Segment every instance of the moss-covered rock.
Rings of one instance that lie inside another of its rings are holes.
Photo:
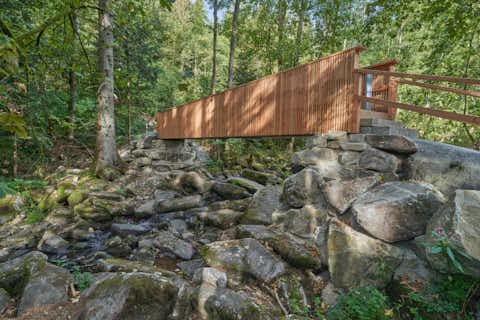
[[[8,302],[10,298],[7,291],[1,288],[0,289],[0,314],[2,314],[6,308],[8,304]]]
[[[169,279],[158,274],[136,273],[118,274],[111,274],[98,280],[85,292],[84,297],[85,308],[79,318],[80,320],[93,319],[101,319],[148,320],[152,319],[167,320],[174,310],[178,293],[178,289]]]
[[[107,221],[112,219],[111,215],[106,205],[100,204],[99,206],[99,201],[94,201],[96,200],[92,198],[90,198],[85,201],[79,204],[74,207],[74,213],[75,215],[88,220],[92,220],[98,222],[102,222]]]
[[[15,216],[16,212],[20,210],[23,205],[23,201],[22,201],[21,197],[13,195],[8,195],[5,197],[0,199],[0,225],[10,220]]]
[[[70,207],[73,207],[85,200],[87,196],[87,194],[85,191],[81,190],[75,190],[68,196],[67,200],[67,204],[68,203]]]

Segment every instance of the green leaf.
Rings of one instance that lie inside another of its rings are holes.
[[[430,250],[431,253],[434,254],[438,254],[442,252],[442,248],[440,247],[432,247]]]

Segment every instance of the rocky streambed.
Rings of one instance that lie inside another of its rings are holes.
[[[472,258],[461,260],[467,274],[480,276],[480,186],[478,181],[462,177],[478,170],[480,154],[460,148],[439,160],[433,156],[438,148],[451,148],[396,136],[348,135],[341,131],[311,138],[306,149],[293,155],[291,164],[294,174],[283,180],[273,172],[263,172],[248,168],[225,175],[213,176],[204,168],[205,155],[191,142],[165,141],[147,137],[122,154],[130,169],[123,175],[112,174],[109,181],[96,180],[81,170],[61,169],[55,183],[35,199],[48,216],[42,221],[26,225],[21,198],[9,196],[0,203],[0,312],[3,318],[38,319],[296,319],[319,318],[335,305],[339,296],[361,286],[386,287],[394,282],[421,283],[442,270],[445,261],[420,243],[433,242],[432,231],[438,229],[455,236]]]

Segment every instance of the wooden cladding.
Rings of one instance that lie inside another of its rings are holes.
[[[353,70],[358,67],[358,56],[363,47],[356,47],[323,58],[307,64],[245,84],[235,88],[195,101],[156,114],[158,136],[163,139],[204,138],[309,135],[323,133],[333,130],[341,130],[351,132],[359,132],[359,111],[354,107],[353,92]]]

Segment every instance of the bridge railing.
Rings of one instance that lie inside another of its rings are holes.
[[[439,81],[455,83],[480,85],[480,79],[475,79],[441,76],[426,75],[402,73],[390,71],[368,69],[368,68],[354,69],[355,76],[360,86],[362,81],[368,73],[377,76],[391,77],[391,81],[393,81],[392,90],[396,90],[397,84],[403,84],[421,87],[475,97],[480,97],[480,92],[470,91],[430,84],[416,81],[406,80],[404,78],[433,81]],[[397,102],[390,99],[380,99],[377,97],[368,97],[360,90],[356,90],[354,97],[356,106],[359,108],[361,104],[366,102],[392,109],[398,108],[451,120],[458,121],[468,124],[476,125],[480,125],[480,117],[448,111],[434,109],[407,104]]]
[[[241,137],[309,135],[327,132],[331,130],[341,130],[358,133],[360,112],[354,105],[354,75],[353,70],[358,67],[359,52],[366,48],[355,47],[279,73],[265,77],[226,91],[161,112],[156,114],[157,129],[159,137],[165,139]]]

